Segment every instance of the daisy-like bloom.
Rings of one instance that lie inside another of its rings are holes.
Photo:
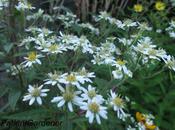
[[[44,57],[40,54],[37,54],[37,53],[33,51],[34,52],[30,52],[27,57],[24,57],[25,61],[21,63],[24,64],[24,67],[29,67],[33,65],[34,64],[41,64],[41,60],[40,62],[39,58]]]
[[[59,38],[62,43],[64,43],[65,47],[66,47],[71,50],[72,50],[76,49],[74,48],[75,46],[75,44],[76,46],[78,42],[79,44],[79,38],[77,36],[73,35],[69,35],[63,34],[61,31],[60,34]]]
[[[157,50],[153,48],[154,49],[148,49],[146,53],[144,54],[147,54],[150,59],[153,59],[160,60],[159,56],[158,58],[158,51]]]
[[[93,72],[87,72],[87,71],[84,66],[81,70],[80,69],[78,73],[77,71],[77,76],[78,78],[80,83],[85,84],[83,83],[88,82],[92,83],[92,80],[89,78],[94,78],[95,77],[95,73]]]
[[[42,105],[42,101],[41,97],[46,97],[47,95],[46,91],[47,92],[50,90],[48,89],[42,89],[43,87],[43,85],[42,85],[38,87],[38,85],[32,85],[34,86],[30,85],[27,87],[29,87],[28,90],[29,93],[28,94],[24,96],[23,101],[27,101],[30,100],[29,103],[29,105],[32,105],[36,100],[38,104],[41,105]]]
[[[143,10],[143,6],[140,4],[135,4],[134,7],[134,11],[137,12],[142,12]]]
[[[173,70],[174,72],[175,70],[175,58],[172,56],[168,55],[166,59],[164,59],[165,64],[169,67],[168,68]]]
[[[63,51],[67,51],[67,48],[63,45],[65,44],[47,44],[47,47],[42,50],[44,52],[48,52],[46,53],[52,54],[63,53]]]
[[[98,94],[97,93],[95,89],[95,87],[93,87],[90,85],[88,85],[88,89],[83,88],[82,91],[85,92],[81,94],[81,95],[84,101],[85,100],[89,101],[92,100],[93,98],[97,98],[95,99],[100,101],[98,102],[103,102],[104,100],[102,96]]]
[[[143,37],[143,38],[139,40],[137,46],[133,48],[135,49],[135,50],[140,52],[144,54],[148,53],[148,50],[152,49],[156,47],[156,45],[153,45],[151,39],[148,37]]]
[[[54,73],[50,72],[49,74],[48,72],[48,79],[43,80],[46,82],[43,84],[51,84],[53,86],[57,84],[57,85],[61,85],[58,83],[61,83],[63,78],[64,78],[64,76],[68,75],[66,73],[64,74],[59,73],[61,72],[54,71]]]
[[[152,27],[149,26],[148,23],[144,22],[140,22],[142,23],[138,22],[138,27],[137,28],[141,30],[143,30],[152,31]]]
[[[119,69],[113,71],[112,72],[114,79],[122,79],[123,77],[123,72]]]
[[[157,56],[164,60],[165,59],[168,57],[166,51],[164,49],[160,49],[160,47],[157,51]]]
[[[165,9],[166,8],[166,4],[164,2],[158,1],[155,3],[155,6],[156,10],[161,11]]]
[[[119,59],[115,61],[113,61],[115,62],[111,65],[114,66],[120,70],[123,70],[124,73],[127,74],[129,73],[127,68],[126,65],[127,62],[124,60]]]
[[[85,117],[89,119],[89,123],[92,123],[94,120],[95,117],[97,122],[99,124],[101,124],[100,116],[101,117],[105,119],[107,119],[107,110],[106,112],[107,107],[102,106],[102,101],[100,101],[95,98],[92,99],[92,100],[85,102],[84,101],[80,107],[81,109],[86,111],[86,113]]]
[[[57,103],[57,107],[63,107],[64,104],[67,104],[68,108],[70,112],[73,112],[73,104],[75,105],[79,105],[78,106],[82,103],[82,98],[81,98],[77,95],[81,94],[81,91],[74,91],[74,90],[73,86],[66,86],[65,90],[63,87],[59,86],[59,88],[61,91],[61,96],[54,97],[51,101],[53,103]]]
[[[74,87],[74,84],[77,88],[81,88],[80,85],[80,83],[79,83],[81,80],[80,76],[79,78],[78,75],[74,72],[73,72],[69,74],[68,73],[62,74],[64,75],[62,80],[61,83],[63,83],[67,85],[73,85]]]
[[[111,89],[110,93],[110,97],[109,102],[110,100],[110,104],[113,108],[115,112],[116,110],[117,114],[117,116],[119,119],[126,120],[124,119],[128,116],[127,115],[124,111],[126,104],[125,100],[119,95],[113,92],[112,91]]]
[[[130,19],[126,19],[125,21],[124,19],[123,25],[124,23],[125,27],[136,27],[137,26],[137,22],[135,22]]]

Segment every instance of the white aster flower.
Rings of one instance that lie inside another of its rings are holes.
[[[41,97],[46,97],[47,95],[46,91],[47,92],[50,90],[48,89],[42,89],[43,85],[42,85],[38,87],[38,85],[32,85],[34,86],[30,85],[27,87],[29,87],[28,92],[29,92],[25,97],[24,95],[23,101],[27,101],[30,100],[29,103],[29,105],[32,105],[35,101],[36,100],[39,105],[42,105],[42,101]]]
[[[85,100],[90,101],[94,98],[96,98],[96,100],[98,100],[100,102],[104,102],[104,100],[102,96],[96,93],[98,92],[95,90],[95,87],[93,87],[90,85],[88,85],[88,89],[83,88],[82,90],[83,92],[81,95],[84,101]]]
[[[21,63],[24,64],[24,67],[29,67],[33,65],[34,64],[41,64],[41,60],[40,62],[39,58],[44,57],[40,54],[35,53],[37,52],[30,52],[28,55],[28,57],[24,57],[25,61]]]
[[[61,83],[63,83],[67,85],[73,85],[74,87],[74,84],[77,88],[81,89],[79,81],[80,83],[81,79],[81,78],[77,76],[78,75],[74,72],[73,72],[69,74],[66,73],[62,75],[64,75],[64,76],[62,80],[61,79]]]
[[[126,19],[125,21],[124,19],[123,25],[124,23],[125,27],[136,27],[137,26],[137,22],[135,22],[130,19]]]
[[[166,59],[164,59],[164,61],[168,67],[168,68],[173,70],[174,72],[175,70],[175,58],[172,56],[168,55]]]
[[[94,120],[95,117],[97,122],[99,124],[101,124],[100,116],[101,117],[105,119],[107,119],[107,112],[106,109],[108,108],[101,105],[103,103],[95,98],[93,98],[93,99],[87,102],[83,102],[80,108],[81,108],[81,109],[86,111],[86,113],[85,117],[89,119],[89,123],[92,123]]]
[[[61,91],[61,96],[54,97],[51,101],[53,103],[57,103],[57,107],[63,107],[64,104],[67,104],[68,108],[70,112],[73,112],[73,104],[75,105],[79,105],[78,106],[82,103],[82,97],[81,99],[78,95],[82,92],[80,91],[74,91],[74,90],[73,86],[66,86],[66,89],[62,88],[64,87],[59,86],[59,87]]]
[[[77,76],[79,80],[80,83],[85,84],[83,83],[88,82],[92,83],[91,77],[92,78],[96,77],[95,76],[95,73],[93,72],[87,72],[87,71],[84,66],[81,70],[80,69],[78,73],[77,71]]]
[[[154,49],[156,46],[157,45],[153,45],[151,39],[148,37],[143,37],[143,38],[139,40],[137,46],[133,48],[135,49],[135,50],[144,54],[148,54],[148,52],[150,49]]]
[[[124,99],[119,95],[113,92],[112,91],[111,89],[110,94],[111,94],[110,97],[109,102],[110,100],[110,104],[113,108],[115,112],[116,110],[117,114],[117,116],[119,119],[126,120],[124,119],[128,116],[127,115],[124,111],[123,109],[125,109],[126,104]]]
[[[158,51],[155,49],[149,49],[144,53],[147,54],[150,59],[154,59],[159,60],[161,59],[158,57]]]
[[[48,43],[44,49],[43,48],[42,52],[47,52],[48,54],[52,54],[63,53],[63,51],[67,51],[67,48],[63,45],[65,44],[52,44]]]
[[[64,74],[59,73],[61,72],[54,71],[54,73],[50,73],[52,72],[48,73],[48,79],[43,80],[46,82],[43,84],[51,84],[53,86],[57,84],[57,85],[61,85],[59,84],[61,83],[63,78],[64,78],[65,75],[66,77],[66,73]]]
[[[141,23],[137,22],[139,26],[138,25],[138,29],[150,31],[152,31],[152,27],[150,27],[149,28],[148,23],[143,22]]]
[[[127,68],[126,65],[127,62],[124,60],[119,59],[115,61],[113,61],[115,62],[111,65],[114,66],[120,70],[123,70],[124,73],[127,74],[129,73]]]

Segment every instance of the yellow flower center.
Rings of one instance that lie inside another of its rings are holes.
[[[143,10],[143,6],[141,4],[138,4],[134,5],[134,11],[137,12],[142,12]]]
[[[94,113],[100,112],[99,111],[99,105],[97,103],[93,102],[94,103],[89,104],[88,108],[90,108],[88,109]]]
[[[119,60],[117,60],[117,64],[121,65],[125,65],[125,61]]]
[[[31,61],[35,61],[37,59],[37,55],[36,52],[30,52],[28,55],[28,60]]]
[[[122,99],[118,97],[117,97],[113,99],[113,103],[117,106],[122,107],[124,106],[124,102],[123,99]]]
[[[75,96],[74,93],[70,92],[71,91],[66,91],[63,95],[64,100],[68,102],[72,100],[73,100],[74,96]]]
[[[148,51],[148,54],[154,56],[158,55],[157,54],[157,51],[154,49],[152,49]]]
[[[160,11],[164,10],[166,6],[164,2],[158,1],[157,1],[155,5],[155,8],[159,11]]]
[[[34,89],[31,93],[33,97],[36,97],[40,96],[41,92],[40,90],[41,89],[35,88]]]
[[[70,82],[72,82],[76,81],[76,79],[75,75],[68,75],[66,80]]]
[[[57,80],[58,76],[57,74],[53,74],[51,77],[52,80]]]
[[[57,51],[58,47],[58,45],[56,44],[52,44],[49,48],[50,51],[52,52]]]
[[[89,92],[88,90],[88,95],[91,99],[96,96],[96,94],[95,90],[90,90]]]

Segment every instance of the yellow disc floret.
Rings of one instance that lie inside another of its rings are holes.
[[[94,113],[100,112],[99,111],[99,105],[97,103],[93,102],[90,104],[89,104],[88,108],[90,108],[88,109]]]
[[[30,52],[28,55],[28,60],[31,61],[35,61],[37,59],[37,55],[36,52]]]
[[[66,79],[67,81],[71,82],[75,82],[76,80],[76,76],[71,74],[72,75],[68,75]]]
[[[123,107],[125,103],[124,103],[123,99],[122,99],[119,97],[115,97],[113,100],[113,102],[116,106],[121,107]]]

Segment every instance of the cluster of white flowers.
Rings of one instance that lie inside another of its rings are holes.
[[[134,50],[141,53],[143,57],[143,63],[149,62],[147,61],[150,59],[154,59],[159,61],[163,60],[168,68],[174,70],[175,72],[175,61],[173,56],[167,54],[165,50],[160,48],[156,49],[158,47],[154,44],[153,43],[150,37],[143,37],[142,39],[138,40],[137,44],[136,46],[132,46]]]
[[[50,89],[42,89],[44,85],[45,86],[54,86],[58,87],[59,91],[58,92],[58,96],[54,97],[51,101],[52,103],[56,103],[58,108],[63,107],[67,105],[69,111],[71,112],[75,111],[74,110],[73,104],[79,107],[79,109],[86,111],[85,118],[86,116],[89,120],[89,124],[93,122],[95,117],[98,124],[102,124],[101,123],[100,117],[107,119],[107,108],[104,103],[106,102],[116,111],[117,115],[118,118],[124,120],[128,117],[124,110],[126,106],[126,99],[123,99],[120,95],[116,94],[111,90],[110,92],[111,96],[110,95],[109,99],[105,100],[102,95],[98,94],[95,87],[93,87],[89,84],[86,90],[85,83],[90,82],[88,83],[92,83],[92,82],[91,78],[95,78],[94,72],[87,72],[87,71],[83,66],[83,68],[79,70],[81,71],[69,73],[71,74],[65,73],[63,74],[60,72],[55,71],[54,73],[48,73],[48,78],[44,80],[45,84],[40,86],[34,85],[29,85],[28,94],[24,96],[23,101],[29,101],[29,105],[32,105],[35,101],[40,105],[42,105],[42,97],[46,97],[49,90]]]
[[[45,28],[30,27],[25,31],[30,34],[30,35],[21,42],[20,46],[25,46],[29,52],[27,56],[21,64],[25,68],[29,68],[37,64],[43,65],[44,60],[42,59],[49,60],[48,56],[55,56],[56,59],[61,55],[74,52],[76,53],[80,51],[81,54],[86,54],[90,60],[89,63],[91,65],[107,65],[111,74],[111,80],[115,80],[117,81],[125,78],[126,76],[132,78],[133,76],[133,72],[131,67],[130,62],[123,53],[130,53],[130,58],[134,63],[138,57],[139,52],[145,58],[159,61],[163,60],[169,68],[175,71],[175,60],[173,56],[167,55],[166,51],[162,49],[157,48],[157,46],[153,44],[151,38],[145,36],[137,39],[135,36],[131,37],[114,37],[114,36],[101,40],[100,37],[97,37],[100,43],[96,44],[93,44],[89,37],[83,34],[77,35],[61,31],[58,33]],[[47,78],[44,78],[42,86],[34,85],[29,85],[28,93],[24,96],[23,101],[29,101],[29,105],[33,105],[35,101],[40,105],[44,104],[42,98],[47,96],[48,92],[54,87],[58,90],[56,95],[50,99],[52,103],[56,103],[59,109],[68,109],[71,113],[76,109],[84,111],[86,119],[87,117],[90,123],[94,122],[95,119],[98,124],[101,124],[101,119],[99,118],[107,119],[108,110],[112,107],[115,112],[117,117],[123,121],[126,121],[127,118],[132,118],[130,114],[128,114],[127,109],[127,103],[130,102],[128,98],[120,95],[111,90],[105,93],[109,93],[109,97],[106,99],[101,95],[99,93],[93,81],[96,76],[95,72],[90,72],[84,67],[84,63],[81,68],[73,71],[71,67],[71,70],[66,70],[62,71],[58,69],[47,71]],[[100,12],[99,16],[95,17],[95,21],[105,20],[123,30],[128,29],[131,27],[135,27],[139,30],[145,30],[150,31],[151,29],[148,25],[143,23],[135,22],[129,19],[122,21],[116,19],[111,17],[108,13],[104,12]],[[83,28],[86,28],[93,32],[91,35],[97,34],[100,35],[99,29],[95,27],[88,23],[86,24],[83,23],[79,24],[76,16],[71,13],[66,13],[66,15],[60,15],[56,17],[64,23],[65,28],[71,27],[72,25],[76,24]],[[39,10],[34,16],[28,16],[28,20],[35,19],[43,15],[43,11]],[[145,117],[146,123],[149,126],[153,126],[152,122],[149,117]],[[24,8],[33,9],[20,4],[19,3],[17,9],[26,9]],[[145,124],[140,122],[136,125],[140,128],[144,127],[146,130]],[[132,130],[132,127],[128,125],[128,130]],[[130,48],[131,52],[126,49],[124,48]],[[50,87],[48,88],[43,88],[44,87]]]

